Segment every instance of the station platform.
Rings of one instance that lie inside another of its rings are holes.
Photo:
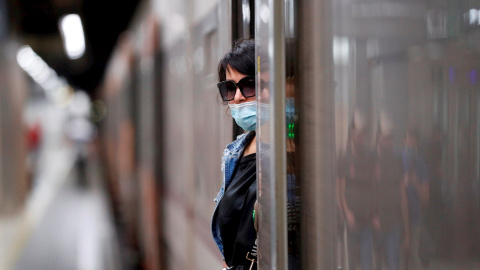
[[[0,216],[0,270],[120,270],[125,269],[122,263],[119,244],[105,189],[101,177],[101,167],[96,157],[90,157],[86,171],[86,181],[78,181],[78,172],[74,165],[75,155],[70,147],[61,147],[54,150],[50,150],[44,160],[44,165],[35,180],[35,185],[24,207],[18,213],[7,216]]]

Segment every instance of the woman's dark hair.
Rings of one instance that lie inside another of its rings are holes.
[[[234,46],[220,61],[218,67],[218,77],[219,81],[226,81],[226,73],[228,69],[229,71],[229,66],[239,72],[246,75],[251,76],[255,76],[255,44],[254,40],[250,39],[243,39],[235,42]]]

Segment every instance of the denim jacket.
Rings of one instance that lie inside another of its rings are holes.
[[[232,179],[232,175],[238,162],[239,158],[247,144],[252,140],[255,135],[255,131],[250,131],[250,132],[239,135],[236,140],[226,146],[222,160],[221,169],[223,173],[223,183],[221,188],[214,200],[216,204],[215,209],[213,213],[211,224],[212,235],[220,251],[224,255],[223,245],[217,227],[217,209],[219,202],[222,198],[226,189],[230,183]]]

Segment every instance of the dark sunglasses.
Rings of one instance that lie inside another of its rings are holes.
[[[218,88],[223,101],[230,101],[234,99],[236,92],[237,86],[240,90],[242,95],[246,98],[250,97],[254,97],[256,93],[255,88],[255,77],[248,76],[241,79],[241,80],[236,83],[232,80],[219,82],[217,85]]]

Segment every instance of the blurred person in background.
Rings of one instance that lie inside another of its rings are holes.
[[[239,135],[235,141],[227,145],[222,160],[221,168],[224,175],[224,182],[215,200],[217,204],[213,214],[211,227],[213,237],[223,257],[228,269],[257,269],[257,256],[255,218],[254,206],[257,199],[256,159],[256,150],[257,106],[255,84],[255,42],[251,40],[243,40],[236,42],[233,48],[221,60],[218,67],[219,82],[218,87],[224,104],[228,104],[231,114],[235,121],[246,133]],[[262,95],[267,95],[269,91],[262,91]]]
[[[96,135],[96,129],[92,122],[89,120],[90,112],[90,100],[87,94],[84,92],[79,91],[75,95],[69,109],[69,116],[66,125],[66,136],[73,145],[75,154],[75,166],[77,174],[77,182],[79,186],[86,187],[88,182],[86,172],[86,168],[88,164],[88,156],[90,144]]]
[[[27,130],[26,137],[28,153],[28,158],[27,162],[28,166],[28,172],[30,184],[32,185],[36,184],[33,181],[36,175],[37,171],[37,167],[39,155],[43,132],[40,119],[36,118],[31,124],[27,124]]]
[[[346,153],[341,159],[338,170],[339,174],[337,180],[338,202],[342,211],[347,233],[348,265],[348,269],[361,269],[365,270],[372,269],[373,263],[373,224],[375,219],[374,212],[374,199],[375,194],[373,190],[374,182],[374,157],[372,152],[368,146],[368,134],[363,113],[357,112],[354,117],[349,130]]]
[[[408,251],[407,262],[410,269],[423,269],[423,265],[428,264],[428,258],[424,256],[420,253],[420,245],[427,235],[425,230],[424,223],[423,210],[428,203],[430,194],[429,189],[429,174],[427,165],[423,156],[420,152],[418,146],[418,142],[419,138],[417,130],[413,129],[409,129],[406,134],[404,148],[402,152],[403,166],[408,204],[410,241]]]
[[[408,211],[402,159],[400,153],[395,153],[394,148],[394,138],[391,122],[386,115],[384,118],[389,120],[381,121],[379,132],[377,133],[375,171],[375,215],[377,218],[374,223],[376,231],[376,253],[377,265],[381,270],[384,263],[388,266],[387,270],[399,270],[401,249],[402,240],[407,246],[409,239]]]

